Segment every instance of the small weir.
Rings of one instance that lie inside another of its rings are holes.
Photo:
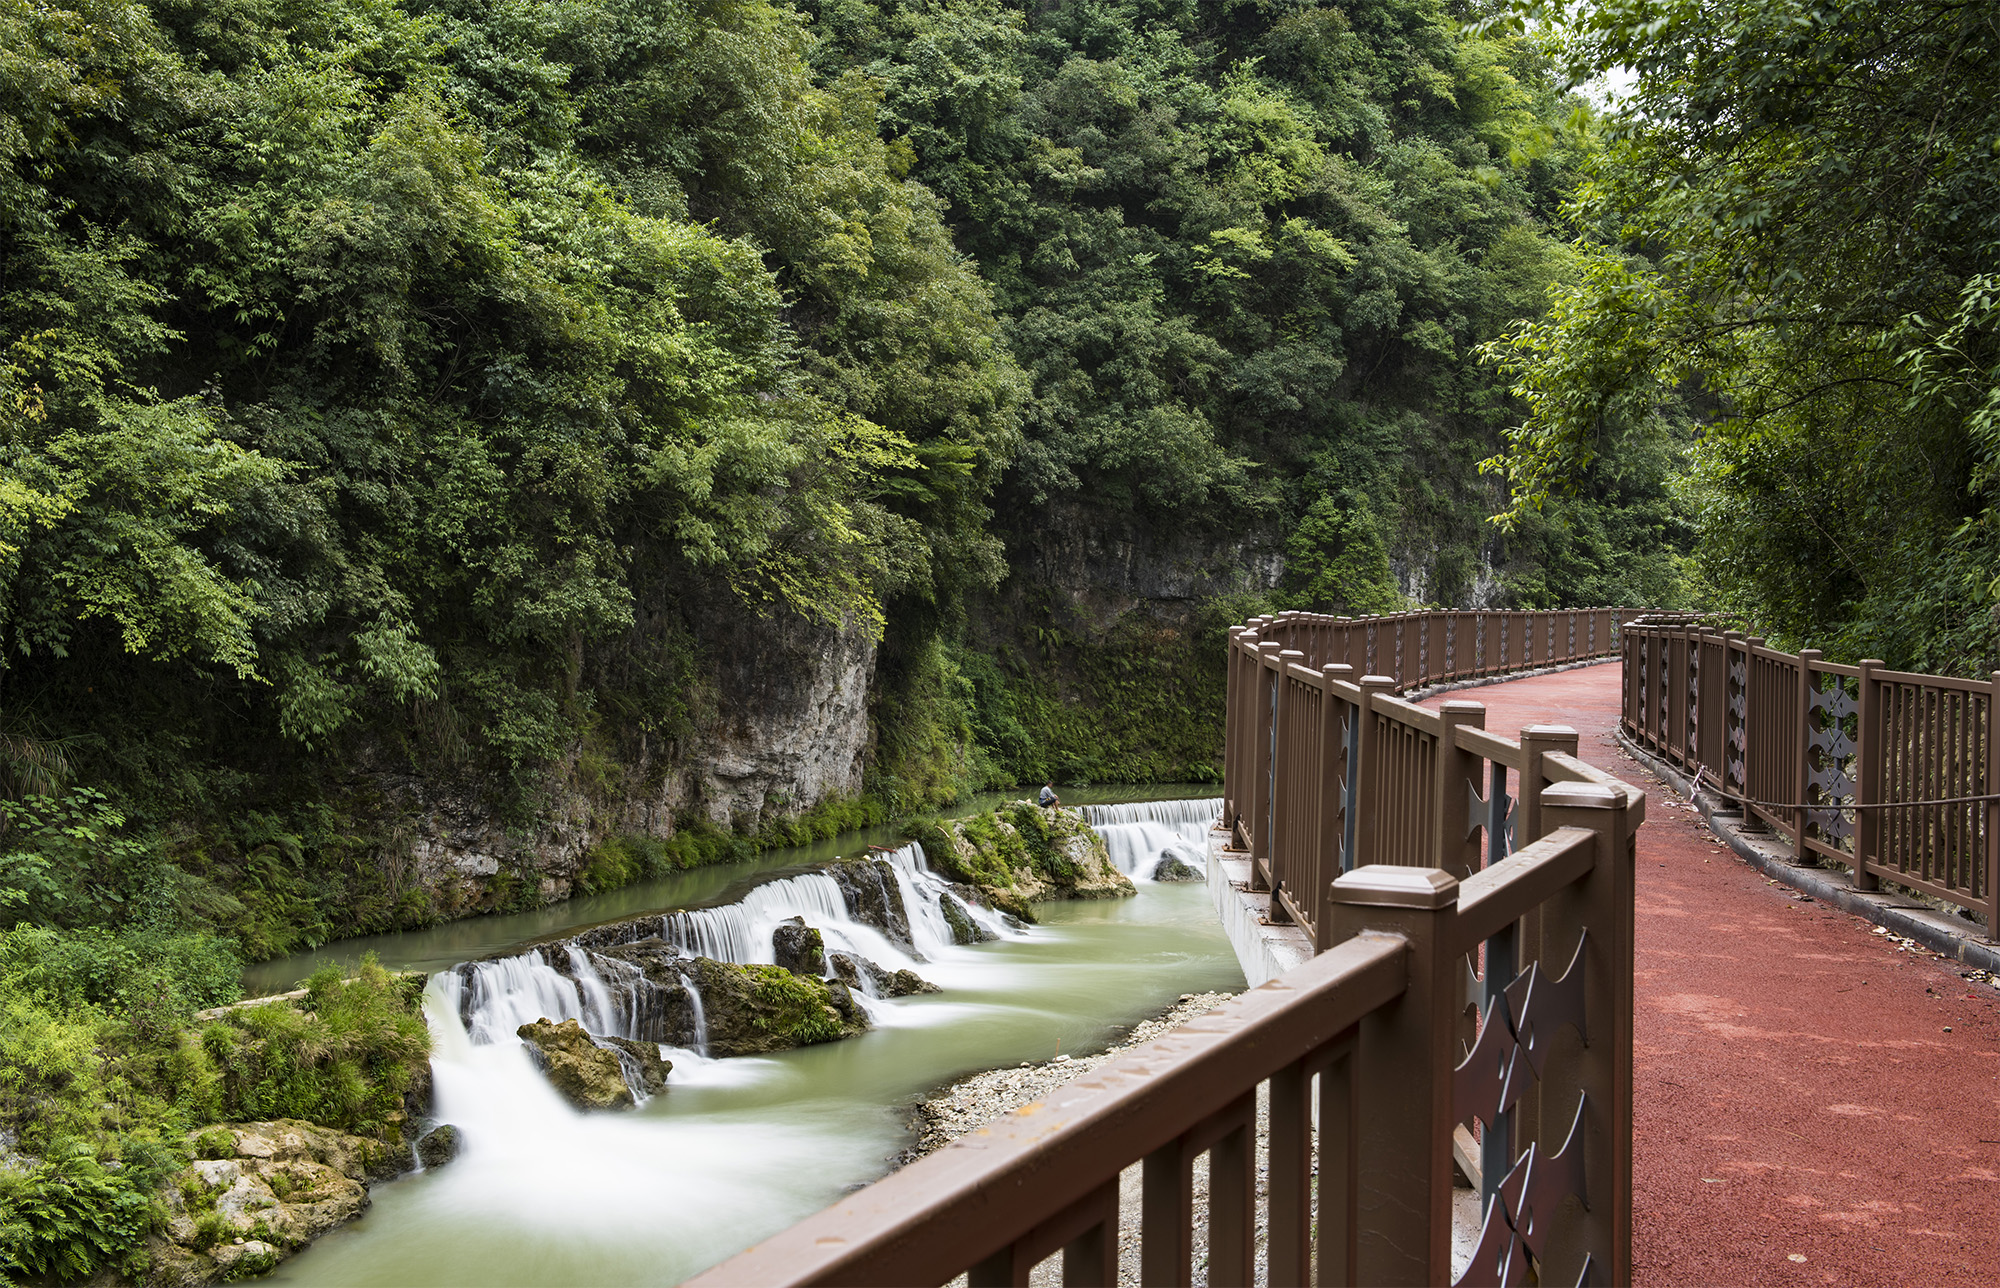
[[[425,1000],[433,1031],[436,1115],[458,1127],[464,1151],[455,1163],[376,1187],[372,1212],[278,1269],[279,1281],[324,1284],[674,1283],[882,1174],[903,1144],[903,1107],[958,1074],[1097,1048],[1185,993],[1242,988],[1242,976],[1201,883],[1154,883],[1149,876],[1168,857],[1200,867],[1202,837],[1220,806],[1213,800],[1084,807],[1118,865],[1140,882],[1137,898],[1036,905],[1041,925],[1021,926],[953,890],[914,845],[767,881],[725,905],[632,917],[435,973]],[[855,997],[873,1026],[858,1037],[769,1055],[710,1058],[698,972],[675,967],[702,957],[742,964],[775,963],[774,932],[795,917],[819,932],[830,960],[844,954],[887,971],[915,970],[941,991],[908,997],[871,996],[870,973],[859,972]],[[596,1036],[659,1043],[673,1067],[665,1090],[630,1112],[585,1114],[570,1108],[537,1070],[515,1029],[536,1019],[575,1020]]]

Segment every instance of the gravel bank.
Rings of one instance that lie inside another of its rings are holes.
[[[1118,1055],[1146,1043],[1219,1006],[1236,995],[1228,993],[1185,994],[1169,1011],[1136,1025],[1123,1041],[1100,1053],[1081,1057],[1060,1056],[1044,1063],[992,1070],[962,1079],[914,1108],[911,1125],[919,1140],[905,1152],[900,1161],[906,1163],[936,1151],[954,1139],[1028,1103],[1044,1098],[1048,1093]]]

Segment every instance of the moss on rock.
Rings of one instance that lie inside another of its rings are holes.
[[[1031,919],[1027,908],[1033,903],[1062,899],[1121,897],[1137,893],[1131,881],[1111,863],[1102,840],[1075,809],[1043,807],[1022,799],[993,811],[912,828],[933,868],[956,880],[973,886],[992,906]]]
[[[864,1031],[868,1024],[857,1008],[843,1007],[827,981],[801,976],[774,965],[741,965],[697,957],[689,964],[702,999],[709,1051],[716,1056],[759,1054],[841,1039]]]

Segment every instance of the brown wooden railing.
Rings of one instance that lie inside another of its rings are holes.
[[[1763,640],[1690,622],[1640,620],[1625,631],[1622,647],[1622,728],[1639,745],[1693,774],[1790,842],[1799,861],[1816,855],[1848,866],[1856,889],[1874,889],[1883,878],[1972,910],[1992,929],[2000,924],[2000,685],[2000,672],[1983,681],[1892,671],[1872,659],[1851,666],[1826,663],[1814,649],[1795,656],[1765,647]]]
[[[1365,855],[1365,861],[1454,867],[1453,854],[1465,851],[1469,810],[1506,793],[1437,791],[1438,782],[1456,782],[1476,759],[1495,761],[1519,773],[1523,765],[1495,753],[1499,740],[1471,734],[1472,748],[1462,747],[1444,726],[1467,721],[1452,703],[1439,715],[1395,698],[1399,690],[1618,655],[1620,623],[1639,615],[1631,610],[1599,609],[1556,612],[1442,611],[1373,618],[1340,618],[1296,612],[1257,618],[1230,632],[1223,816],[1239,847],[1251,852],[1260,887],[1274,890],[1273,917],[1305,925],[1323,951],[1326,919],[1320,905],[1331,881]],[[1374,808],[1350,818],[1344,802],[1365,793]],[[1531,783],[1521,794],[1532,805],[1538,785]]]
[[[1343,662],[1315,672],[1288,659],[1272,669],[1276,715],[1258,724],[1230,718],[1227,756],[1262,787],[1274,915],[1311,914],[1317,955],[1300,967],[923,1159],[704,1273],[695,1284],[940,1284],[966,1272],[970,1285],[1025,1284],[1035,1265],[1060,1253],[1063,1283],[1105,1285],[1120,1281],[1121,1173],[1138,1167],[1137,1281],[1154,1286],[1196,1283],[1193,1167],[1207,1156],[1207,1284],[1450,1284],[1453,1140],[1476,1123],[1485,1211],[1478,1245],[1457,1284],[1630,1282],[1633,835],[1644,818],[1644,793],[1576,760],[1574,730],[1537,726],[1515,741],[1487,731],[1479,703],[1448,702],[1435,714],[1388,696],[1389,679],[1345,680]],[[1345,829],[1352,842],[1327,862],[1326,838]],[[1341,871],[1339,855],[1387,858]],[[1523,798],[1518,820],[1507,805],[1510,782]],[[1259,1153],[1269,1165],[1260,1204]]]

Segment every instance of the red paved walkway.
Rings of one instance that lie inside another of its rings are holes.
[[[1718,843],[1684,801],[1619,751],[1613,735],[1618,711],[1618,667],[1606,665],[1443,695],[1487,704],[1487,728],[1512,735],[1529,723],[1565,723],[1580,731],[1582,758],[1646,789],[1649,813],[1638,843],[1635,1052],[1634,1277],[1641,1284],[2000,1284],[2000,990],[1961,978],[1956,962],[1900,950],[1866,923],[1773,884]]]

